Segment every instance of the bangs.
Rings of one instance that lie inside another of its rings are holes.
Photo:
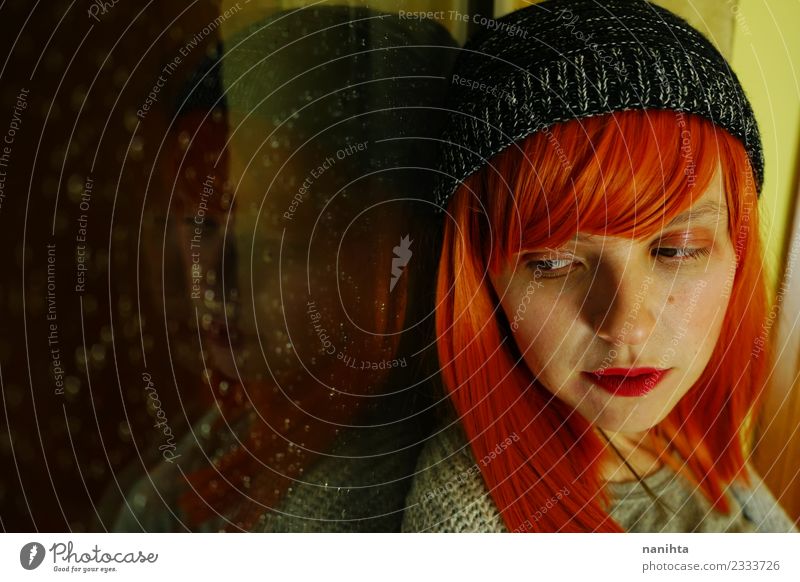
[[[730,152],[739,145],[732,136],[700,116],[665,110],[631,110],[560,123],[533,134],[492,158],[485,170],[474,176],[470,186],[481,193],[489,221],[483,251],[491,269],[525,249],[560,246],[579,231],[596,235],[643,238],[652,236],[701,197],[711,183],[720,162],[725,169],[732,162]]]

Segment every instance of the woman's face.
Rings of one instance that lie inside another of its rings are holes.
[[[720,333],[729,298],[736,263],[735,252],[729,236],[727,208],[719,170],[708,189],[694,205],[651,238],[639,240],[598,235],[586,240],[584,232],[558,249],[530,249],[512,258],[499,275],[490,277],[525,362],[544,387],[597,426],[607,431],[636,433],[649,429],[663,419],[698,379],[708,363]],[[635,369],[632,374],[619,368]]]

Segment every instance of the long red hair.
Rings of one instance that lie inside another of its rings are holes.
[[[648,431],[663,460],[685,475],[724,514],[730,510],[722,490],[735,479],[749,482],[743,468],[752,431],[749,415],[756,416],[767,372],[768,349],[752,355],[767,308],[754,180],[742,143],[702,117],[670,111],[650,110],[620,112],[557,124],[507,148],[459,186],[449,204],[438,271],[436,325],[437,345],[444,387],[477,459],[483,458],[510,436],[520,438],[501,455],[481,468],[483,479],[509,531],[622,531],[607,512],[609,499],[599,476],[606,449],[587,421],[543,387],[515,354],[515,342],[487,277],[523,248],[557,246],[568,240],[577,230],[611,236],[651,237],[668,221],[691,206],[711,182],[719,163],[729,211],[729,232],[737,257],[726,317],[714,353],[700,378],[662,422]],[[554,502],[553,497],[566,486],[570,492]]]

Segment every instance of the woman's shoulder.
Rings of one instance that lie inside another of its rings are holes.
[[[656,472],[642,480],[657,497],[658,502],[651,498],[647,491],[636,482],[612,483],[607,486],[613,501],[609,514],[628,532],[789,532],[797,530],[752,466],[747,465],[747,472],[750,478],[750,486],[736,480],[726,488],[726,495],[731,505],[729,513],[721,513],[714,509],[700,490],[681,474],[666,465]]]
[[[752,464],[748,462],[745,466],[750,479],[750,487],[738,481],[731,484],[729,489],[741,507],[744,514],[755,525],[757,532],[782,533],[790,532],[795,533],[799,531],[796,525],[783,509]]]
[[[418,458],[412,485],[407,497],[402,526],[403,532],[507,532],[500,515],[485,485],[479,468],[461,428],[456,421],[437,429],[426,442]]]

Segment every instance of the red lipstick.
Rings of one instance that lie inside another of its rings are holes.
[[[609,368],[592,372],[581,372],[582,376],[613,395],[627,397],[637,397],[647,395],[663,378],[670,369],[644,368]]]

